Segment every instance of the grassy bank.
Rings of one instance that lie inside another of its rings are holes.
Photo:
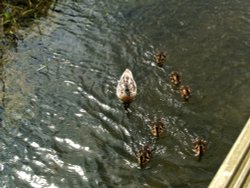
[[[0,29],[1,34],[14,34],[19,27],[27,26],[35,19],[42,16],[46,16],[50,7],[54,1],[55,0],[2,0],[0,3]]]
[[[5,102],[5,95],[6,91],[5,90],[6,76],[4,73],[4,69],[5,65],[8,61],[10,55],[8,55],[7,51],[12,51],[9,49],[15,49],[17,42],[18,37],[17,36],[17,31],[22,27],[29,27],[37,17],[38,18],[42,16],[47,16],[49,10],[52,5],[57,0],[0,0],[0,94],[1,92],[0,99],[0,106],[4,107]]]

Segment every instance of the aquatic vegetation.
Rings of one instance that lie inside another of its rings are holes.
[[[53,3],[53,1],[51,0],[17,0],[13,1],[7,0],[2,0],[0,4],[0,30],[1,32],[1,29],[4,34],[11,34],[15,33],[17,29],[21,26],[29,26],[32,20],[39,17],[48,15],[47,14],[49,9]]]

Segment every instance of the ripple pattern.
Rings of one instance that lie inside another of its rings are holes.
[[[52,9],[49,17],[39,19],[38,24],[24,32],[24,40],[19,42],[11,63],[7,64],[4,70],[6,81],[5,105],[0,111],[1,122],[0,141],[1,150],[0,161],[0,187],[34,187],[38,188],[75,187],[206,187],[226,155],[249,115],[249,88],[246,83],[249,79],[249,44],[250,18],[248,1],[211,1],[203,3],[186,1],[179,2],[173,1],[102,1],[86,0],[82,1],[62,0]],[[126,114],[122,105],[115,96],[117,81],[125,68],[131,69],[138,86],[139,94],[131,106],[132,114]],[[188,102],[183,102],[180,97],[179,90],[170,84],[168,76],[174,70],[181,71],[183,82],[192,88],[192,99]],[[134,155],[143,144],[149,144],[153,150],[153,158],[145,169],[140,169]],[[192,150],[192,140],[200,136],[206,138],[208,145],[207,152],[200,163],[195,160]],[[166,127],[166,132],[163,137],[156,139],[151,136],[149,125],[154,118],[161,118]],[[154,56],[158,51],[168,51],[167,63],[161,68],[155,65]]]

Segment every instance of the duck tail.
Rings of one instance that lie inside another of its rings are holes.
[[[199,152],[198,157],[198,161],[201,161],[203,154],[203,149],[201,145],[199,145]]]
[[[126,102],[122,103],[124,104],[124,108],[126,112],[131,112],[130,108],[129,110],[130,104],[131,103]]]
[[[139,161],[140,165],[140,168],[143,168],[143,155],[142,157],[141,155],[139,160],[141,161]]]
[[[156,127],[156,137],[159,137],[159,127]]]
[[[202,158],[202,155],[198,155],[197,161],[199,161],[200,162]]]

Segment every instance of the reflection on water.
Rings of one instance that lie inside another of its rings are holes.
[[[48,18],[43,18],[34,26],[22,32],[24,40],[19,42],[12,60],[4,66],[4,74],[6,78],[5,105],[0,110],[2,121],[0,135],[1,156],[0,161],[0,187],[206,187],[209,183],[235,140],[249,115],[249,88],[247,84],[249,77],[249,19],[249,1],[211,1],[204,3],[184,1],[180,3],[173,1],[129,1],[125,2],[75,1],[65,0],[59,2]],[[117,81],[125,68],[131,69],[138,86],[138,96],[131,106],[132,114],[126,114],[122,105],[115,96]],[[183,84],[191,86],[192,96],[189,102],[184,102],[181,98],[178,89],[170,84],[168,76],[171,71],[181,72]],[[143,169],[139,168],[135,154],[143,144],[149,144],[153,150],[152,161]],[[192,151],[192,140],[197,137],[204,137],[208,142],[208,148],[201,162],[197,162]],[[151,136],[149,124],[155,118],[162,119],[166,129],[164,136],[158,139]],[[154,64],[154,53],[168,50],[169,57],[162,69]]]

